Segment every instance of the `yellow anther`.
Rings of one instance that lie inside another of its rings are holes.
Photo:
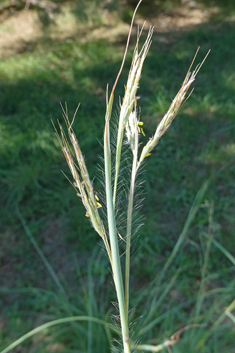
[[[147,157],[151,155],[151,153],[149,153],[145,156]]]
[[[138,124],[139,126],[143,126],[143,122],[139,121]]]
[[[99,199],[97,195],[95,195],[96,200],[99,201]]]
[[[97,208],[101,208],[103,206],[98,202],[96,202]]]
[[[86,217],[90,217],[87,211],[85,215]]]
[[[141,132],[143,135],[144,137],[145,135],[145,134],[143,130],[143,128],[141,128]]]

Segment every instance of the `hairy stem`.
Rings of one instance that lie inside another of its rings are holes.
[[[104,135],[104,148],[105,170],[106,195],[108,223],[110,242],[111,251],[112,257],[112,265],[113,277],[115,285],[119,307],[121,326],[123,342],[124,353],[130,353],[129,334],[127,315],[125,306],[125,302],[122,273],[121,267],[117,233],[116,228],[116,224],[114,211],[112,194],[111,175],[111,164],[110,141],[109,120],[111,115],[113,96],[111,95],[109,103],[107,108],[105,128]]]
[[[115,170],[114,191],[113,189],[113,200],[114,210],[115,208],[116,201],[117,187],[118,180],[120,165],[121,153],[123,137],[124,129],[122,130],[119,129],[118,131],[117,146],[116,153]]]
[[[127,224],[126,245],[126,253],[125,274],[125,303],[126,307],[127,317],[128,319],[129,303],[129,289],[130,267],[130,260],[131,238],[132,226],[133,206],[134,192],[136,176],[137,169],[138,149],[138,130],[137,121],[135,118],[135,148],[133,152],[133,160],[132,169],[131,180],[129,196],[128,204],[127,219]],[[135,112],[136,110],[136,102],[135,104]]]

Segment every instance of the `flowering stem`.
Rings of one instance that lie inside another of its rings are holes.
[[[137,119],[135,119],[135,147],[133,151],[133,160],[132,169],[131,180],[129,196],[128,202],[127,221],[126,247],[126,253],[125,274],[125,301],[127,316],[128,318],[129,304],[129,288],[130,266],[130,258],[131,238],[132,224],[133,208],[134,190],[137,170],[138,148],[138,130]],[[135,103],[135,118],[136,116],[136,101]]]
[[[122,335],[123,341],[124,353],[130,353],[129,334],[127,314],[125,306],[125,301],[122,275],[118,243],[118,239],[117,235],[115,217],[113,203],[112,193],[111,178],[111,163],[110,144],[110,140],[109,121],[111,114],[113,99],[113,95],[111,95],[107,109],[104,136],[104,148],[105,170],[106,195],[107,205],[108,226],[109,230],[110,243],[112,258],[112,265],[113,277],[115,285],[119,307]]]

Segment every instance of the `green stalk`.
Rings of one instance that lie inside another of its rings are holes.
[[[130,353],[129,333],[127,315],[125,305],[125,301],[123,283],[121,267],[117,233],[116,229],[116,225],[113,204],[112,192],[111,179],[111,165],[110,142],[109,121],[111,114],[113,99],[112,93],[107,107],[105,128],[104,135],[104,148],[105,170],[106,193],[107,205],[107,212],[110,243],[112,258],[112,265],[113,277],[115,285],[119,307],[121,326],[123,342],[124,353]]]
[[[117,187],[118,180],[120,165],[121,154],[122,144],[123,138],[124,128],[122,129],[118,129],[117,145],[116,154],[115,171],[115,177],[113,195],[113,200],[114,210],[115,208],[116,201]]]
[[[131,240],[132,224],[133,208],[134,190],[137,170],[138,148],[138,131],[137,122],[135,118],[135,148],[133,152],[133,160],[132,169],[131,180],[129,196],[128,204],[127,219],[127,224],[126,245],[126,253],[125,274],[125,302],[126,308],[127,318],[128,320],[129,304],[129,288],[130,266],[130,256]],[[135,109],[136,111],[136,106]]]

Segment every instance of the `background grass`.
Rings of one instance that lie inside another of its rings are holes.
[[[1,268],[1,307],[0,324],[2,328],[0,339],[2,348],[38,324],[67,315],[93,315],[101,318],[117,312],[109,304],[115,297],[106,258],[103,251],[99,251],[99,240],[84,215],[84,208],[60,170],[69,174],[50,120],[63,122],[59,102],[67,102],[71,117],[79,101],[81,105],[74,126],[96,189],[100,188],[96,175],[97,155],[102,155],[102,140],[105,106],[105,92],[107,82],[111,87],[119,68],[127,35],[103,39],[93,35],[84,40],[84,36],[103,26],[108,31],[122,25],[122,19],[127,20],[133,9],[125,7],[122,13],[108,12],[113,21],[109,28],[102,21],[102,14],[92,22],[82,24],[66,37],[52,36],[58,28],[53,24],[42,31],[40,36],[24,42],[10,56],[2,57],[0,65],[0,161],[1,245],[0,250]],[[138,233],[132,263],[131,291],[132,307],[136,306],[135,319],[146,314],[153,302],[152,320],[159,317],[157,324],[137,338],[144,342],[148,338],[153,344],[157,344],[191,321],[200,322],[203,314],[208,325],[206,330],[192,329],[172,348],[172,352],[230,352],[235,342],[231,320],[222,321],[224,330],[212,328],[216,319],[231,302],[234,294],[234,267],[229,259],[212,242],[207,273],[206,290],[216,292],[203,302],[203,311],[196,315],[194,303],[198,293],[207,244],[208,224],[208,210],[214,210],[209,232],[217,241],[234,256],[234,208],[235,204],[234,163],[235,146],[234,141],[235,115],[234,92],[234,9],[230,3],[207,22],[176,31],[158,31],[157,15],[153,18],[151,4],[145,5],[144,14],[157,24],[152,45],[144,67],[139,94],[146,136],[144,142],[150,137],[180,86],[197,47],[201,46],[198,61],[202,60],[208,49],[212,51],[197,78],[194,93],[159,144],[146,165],[145,199],[143,210],[145,223]],[[21,345],[17,352],[109,352],[109,345],[103,328],[88,323],[52,329]],[[159,288],[153,280],[169,256],[182,229],[196,194],[203,182],[228,164],[223,171],[215,176],[201,202],[206,207],[201,207],[192,224],[182,247]],[[30,230],[67,291],[70,304],[60,295],[27,236],[17,213],[19,208]],[[123,91],[131,60],[131,50],[116,93],[116,105]],[[73,16],[69,11],[70,3],[61,21],[72,21]],[[206,2],[206,10],[214,14],[216,3]],[[8,29],[4,21],[0,26],[2,33]],[[143,321],[138,321],[139,329],[143,328]],[[149,307],[143,309],[147,297]],[[174,15],[174,5],[168,14]],[[134,45],[135,35],[133,35],[131,49]],[[141,13],[136,20],[141,21]]]

